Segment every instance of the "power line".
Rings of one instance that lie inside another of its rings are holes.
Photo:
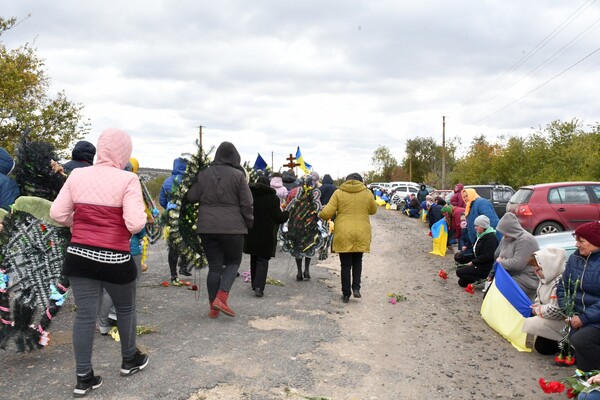
[[[463,106],[473,102],[476,99],[480,97],[501,82],[515,70],[522,65],[545,46],[548,43],[561,32],[571,23],[598,0],[589,0],[577,9],[540,42],[507,70],[503,74],[473,97],[463,103]]]
[[[534,92],[566,72],[585,60],[600,50],[600,48],[598,48],[592,52],[581,59],[572,65],[553,77],[549,79],[532,90],[506,105],[490,114],[475,122],[477,124],[490,117],[507,108],[521,100],[530,94]]]
[[[571,48],[585,37],[584,34],[588,33],[589,35],[591,29],[600,22],[600,18],[591,24],[571,40],[549,57],[547,58],[514,83],[492,97],[485,102],[478,105],[483,105],[487,104],[500,96],[515,86],[526,78],[543,69],[544,66],[564,53]]]

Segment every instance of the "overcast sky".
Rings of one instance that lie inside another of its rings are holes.
[[[84,115],[91,120],[92,131],[86,139],[95,143],[100,132],[107,127],[119,127],[132,134],[134,154],[142,167],[171,168],[173,159],[185,152],[193,152],[199,124],[203,126],[204,147],[232,141],[244,160],[253,164],[258,153],[278,171],[299,145],[305,160],[321,175],[328,173],[334,177],[372,170],[371,155],[381,145],[387,146],[400,163],[407,138],[432,137],[442,144],[442,116],[446,116],[446,139],[460,137],[465,148],[480,133],[495,142],[502,135],[526,135],[554,120],[580,119],[585,126],[597,124],[600,107],[600,4],[593,0],[500,0],[446,1],[356,0],[158,1],[2,0],[2,17],[15,17],[24,21],[1,37],[9,48],[33,42],[52,81],[52,94],[63,89],[70,100],[84,105]]]

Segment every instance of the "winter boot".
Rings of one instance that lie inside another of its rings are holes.
[[[297,269],[298,270],[297,277],[297,281],[301,281],[303,280],[302,267],[302,259],[300,258],[301,259],[296,259]]]
[[[303,276],[304,279],[308,280],[312,279],[311,278],[309,271],[309,266],[307,265],[306,264]]]
[[[94,389],[98,388],[103,384],[103,379],[99,376],[94,375],[93,371],[92,371],[84,376],[77,376],[77,383],[73,393],[74,397],[83,397],[89,392]]]
[[[227,315],[235,318],[235,314],[233,310],[227,305],[228,294],[229,293],[221,290],[219,290],[217,294],[217,296],[213,303],[214,308],[223,312]]]
[[[208,315],[211,318],[217,318],[219,315],[220,311],[213,306],[213,302],[210,302],[210,309]]]

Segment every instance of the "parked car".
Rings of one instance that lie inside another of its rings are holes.
[[[522,227],[535,235],[552,233],[575,229],[580,225],[587,222],[600,220],[600,182],[559,182],[520,187],[506,206],[506,211],[512,212],[517,216]]]
[[[390,197],[390,204],[395,204],[400,205],[400,202],[412,193],[416,195],[418,191],[418,187],[416,187],[409,185],[400,185],[391,189],[389,197]]]
[[[565,249],[567,255],[567,259],[576,249],[576,241],[574,235],[574,231],[564,231],[562,232],[552,233],[534,236],[540,248],[541,249],[549,247],[556,247]]]
[[[475,189],[477,193],[480,197],[488,199],[492,203],[499,218],[503,216],[507,210],[507,204],[515,193],[514,189],[510,186],[497,184],[490,184],[486,185],[468,185],[464,186],[464,189],[469,188]]]

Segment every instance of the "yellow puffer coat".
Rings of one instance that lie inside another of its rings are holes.
[[[357,252],[362,253],[370,251],[371,233],[370,215],[374,215],[377,211],[377,207],[372,192],[361,182],[357,180],[348,180],[341,185],[333,194],[327,205],[323,209],[318,216],[325,220],[332,219],[335,215],[335,227],[333,241],[333,251],[339,253],[344,253]]]

